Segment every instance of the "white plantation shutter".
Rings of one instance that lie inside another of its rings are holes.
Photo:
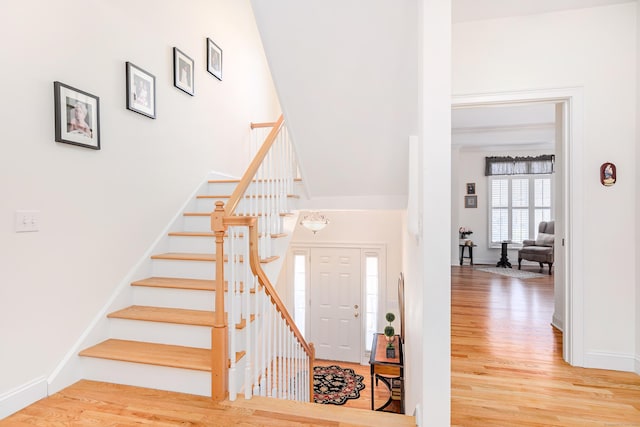
[[[509,179],[492,179],[490,189],[491,187],[491,199],[490,203],[491,209],[491,242],[499,242],[508,239],[509,221]]]
[[[523,240],[536,238],[538,225],[542,221],[547,221],[551,219],[552,204],[551,183],[551,176],[531,176],[515,175],[513,176],[489,176],[490,195],[489,206],[490,214],[489,223],[491,240],[490,245],[496,246],[505,240],[510,240],[516,243],[522,243]]]
[[[551,178],[536,178],[534,181],[534,193],[535,225],[533,238],[537,238],[538,230],[537,224],[538,224],[542,221],[549,221],[551,218]]]

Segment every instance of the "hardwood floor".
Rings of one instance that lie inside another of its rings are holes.
[[[550,325],[553,312],[553,276],[522,280],[476,271],[467,266],[452,268],[452,403],[452,426],[474,427],[511,426],[594,426],[640,426],[640,376],[632,373],[587,369],[571,367],[562,360],[562,334]]]
[[[640,376],[630,373],[570,367],[562,359],[562,334],[550,325],[553,312],[553,276],[522,280],[480,272],[469,266],[452,267],[451,425],[463,427],[573,427],[640,426]],[[187,425],[194,426],[381,426],[406,425],[407,418],[370,411],[371,386],[368,367],[337,362],[340,366],[351,368],[364,377],[365,387],[359,399],[349,401],[344,406],[297,404],[286,402],[277,407],[265,399],[239,400],[233,403],[217,404],[202,397],[83,381],[33,405],[0,422],[0,426],[65,426],[74,425],[126,426],[140,424],[163,426]],[[386,401],[388,391],[381,385],[374,389],[376,403]],[[356,412],[345,418],[340,410],[345,407]],[[331,361],[317,361],[318,364],[331,364]]]

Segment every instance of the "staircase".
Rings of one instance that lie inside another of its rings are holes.
[[[233,227],[218,228],[218,235],[225,234],[224,245],[221,240],[217,250],[213,215],[214,207],[228,201],[241,180],[208,180],[173,225],[166,237],[158,243],[147,265],[142,266],[136,280],[130,284],[130,303],[108,314],[109,338],[79,352],[84,378],[93,380],[208,396],[218,397],[220,388],[234,400],[237,392],[244,391],[246,398],[253,393],[269,396],[280,384],[289,382],[289,388],[302,388],[289,377],[282,377],[282,371],[288,371],[297,379],[302,369],[312,370],[312,363],[299,364],[300,356],[291,346],[268,345],[262,336],[277,324],[276,317],[258,309],[266,305],[265,301],[279,301],[263,283],[276,280],[297,217],[278,212],[275,227],[271,218],[265,231],[260,231],[262,252],[258,262],[266,268],[255,275],[238,273],[238,265],[249,273],[249,235],[256,233],[255,227],[246,227],[242,232]],[[259,201],[268,196],[249,191],[233,209],[238,223],[265,215],[255,209],[266,204]],[[214,277],[224,277],[223,314],[215,313],[220,301],[216,294],[221,288]],[[295,326],[288,325],[268,334],[278,335],[281,343],[287,329],[296,330]],[[264,180],[253,179],[249,187],[264,186]],[[263,372],[257,372],[255,368],[264,359]],[[236,250],[239,246],[247,246],[244,255]],[[220,335],[222,322],[226,331],[223,339]],[[259,320],[263,323],[258,327],[251,327]],[[285,198],[296,199],[295,195],[287,194]],[[222,247],[225,255],[217,255]],[[227,358],[223,352],[232,352]]]

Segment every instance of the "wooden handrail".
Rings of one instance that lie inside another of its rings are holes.
[[[278,295],[261,266],[257,245],[258,240],[257,217],[248,217],[232,216],[224,218],[224,223],[226,227],[233,226],[247,226],[249,229],[249,256],[251,271],[259,278],[259,283],[263,285],[267,294],[275,306],[277,310],[285,321],[296,338],[307,354],[311,358],[315,351],[312,345],[308,344],[302,335],[286,307]]]
[[[230,198],[225,208],[225,216],[231,216],[251,183],[264,159],[275,141],[284,121],[284,117],[282,114],[276,122],[261,148],[260,149],[249,166]]]
[[[235,211],[239,203],[244,197],[251,183],[258,178],[258,172],[260,168],[279,135],[284,123],[284,118],[282,114],[275,123],[263,124],[251,124],[252,129],[256,127],[272,127],[262,146],[258,151],[224,207],[224,202],[216,201],[216,207],[211,216],[211,228],[216,237],[216,254],[223,259],[224,249],[222,244],[226,230],[230,227],[237,226],[248,226],[249,250],[249,265],[253,274],[258,280],[258,285],[264,287],[264,291],[285,323],[308,357],[309,362],[309,390],[311,402],[313,399],[313,374],[315,358],[315,348],[312,344],[307,343],[261,266],[260,255],[258,251],[259,240],[258,233],[258,216],[235,215]],[[215,304],[216,310],[214,325],[212,329],[212,343],[216,343],[222,349],[221,356],[212,355],[212,399],[221,400],[228,389],[226,378],[228,374],[227,366],[222,365],[227,355],[228,344],[227,340],[228,328],[227,320],[224,311],[224,270],[223,263],[216,263],[216,293]]]
[[[255,123],[252,122],[250,125],[251,129],[262,128],[274,127],[276,124],[276,122]]]

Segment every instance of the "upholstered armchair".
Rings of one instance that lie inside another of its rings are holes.
[[[539,223],[537,240],[524,240],[522,249],[518,250],[518,269],[521,269],[521,263],[522,259],[538,262],[542,270],[544,263],[547,263],[549,267],[549,275],[551,275],[551,271],[554,260],[554,221],[543,222]]]

